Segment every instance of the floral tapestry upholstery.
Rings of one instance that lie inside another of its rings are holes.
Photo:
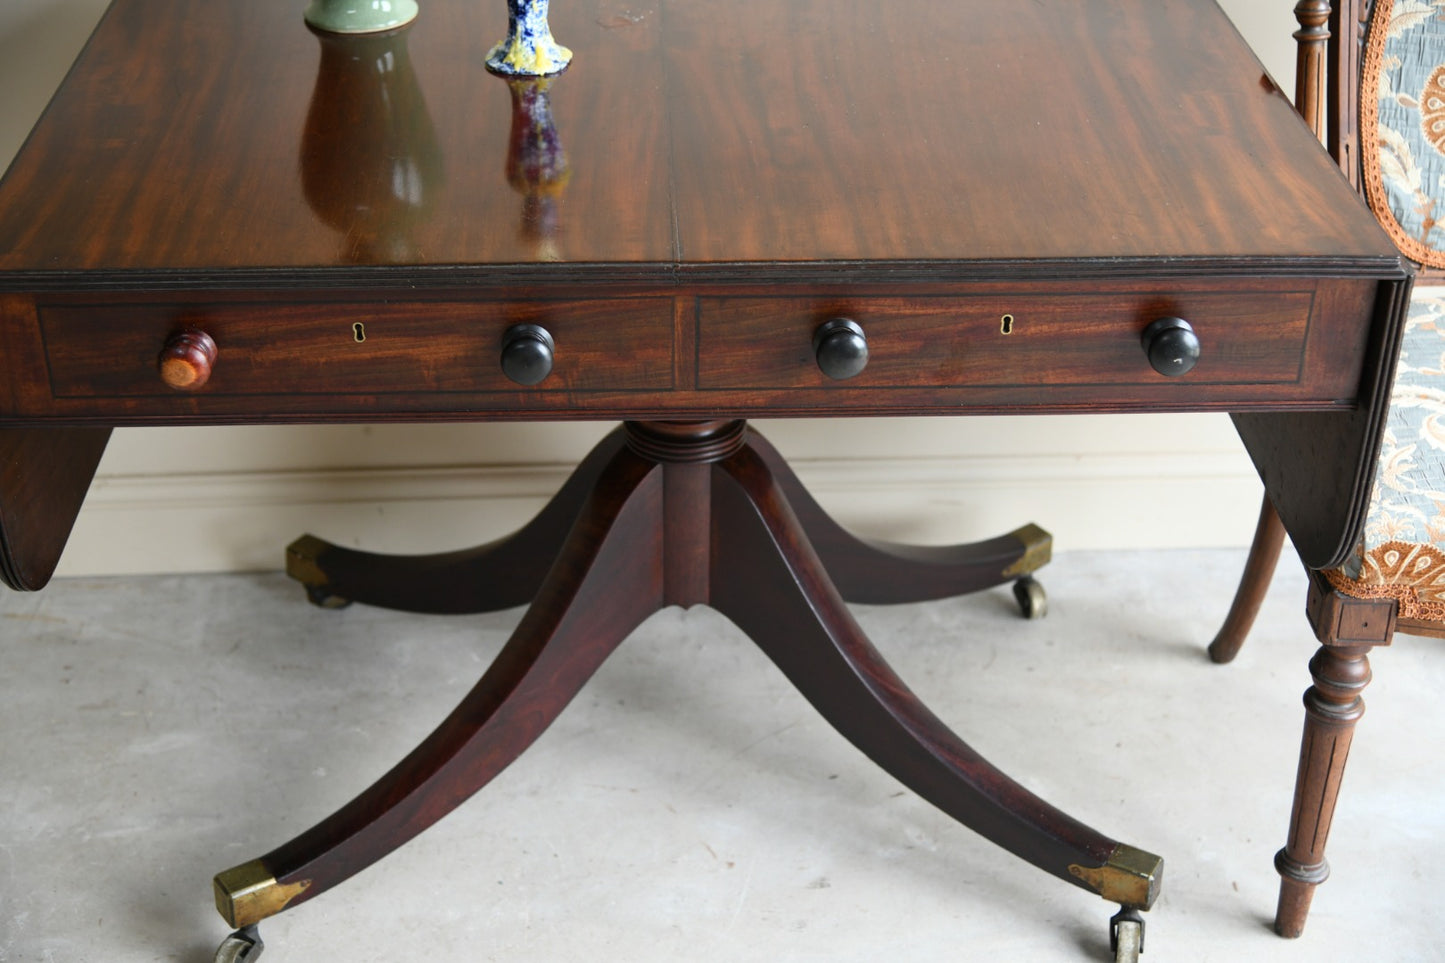
[[[1445,0],[1377,0],[1369,29],[1363,67],[1361,104],[1362,158],[1366,194],[1373,212],[1407,257],[1434,268],[1445,268],[1445,150]],[[1377,139],[1364,133],[1377,130]]]
[[[1410,307],[1362,543],[1344,567],[1326,574],[1338,589],[1355,596],[1397,598],[1400,618],[1445,622],[1445,287],[1417,287]]]

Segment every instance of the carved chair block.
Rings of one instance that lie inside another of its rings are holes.
[[[1317,638],[1323,645],[1337,647],[1388,645],[1397,626],[1398,603],[1392,598],[1359,598],[1337,590],[1325,574],[1311,571],[1307,604],[1307,613]]]

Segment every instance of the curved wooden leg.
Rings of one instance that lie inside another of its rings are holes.
[[[714,467],[712,490],[713,534],[711,605],[729,617],[761,647],[819,712],[855,746],[925,799],[994,842],[1053,875],[1126,905],[1148,908],[1156,896],[1163,867],[1159,858],[1111,840],[1045,803],[993,767],[939,721],[889,668],[848,612],[764,460],[746,448]]]
[[[308,534],[287,546],[287,573],[305,586],[312,601],[327,608],[354,601],[397,610],[438,614],[467,614],[499,610],[525,604],[534,598],[591,489],[611,459],[625,446],[620,428],[599,443],[534,519],[514,534],[478,547],[445,553],[412,556],[379,554],[340,547]]]
[[[1028,576],[1051,560],[1051,535],[1032,523],[1006,535],[974,543],[949,546],[914,546],[857,538],[841,526],[818,504],[777,451],[755,431],[749,430],[749,444],[767,465],[840,594],[846,601],[868,604],[890,604],[940,599],[971,593]]]
[[[1213,662],[1223,664],[1232,661],[1238,653],[1254,622],[1276,570],[1285,535],[1284,527],[1267,494],[1263,499],[1257,525],[1244,571],[1229,612],[1220,630],[1207,649]]]
[[[663,604],[662,521],[662,468],[625,450],[610,461],[529,611],[484,677],[440,727],[394,769],[327,820],[261,858],[220,873],[215,880],[217,907],[233,926],[244,927],[324,892],[400,846],[462,803],[508,765],[544,731],[627,634]]]
[[[1312,571],[1307,611],[1322,645],[1309,664],[1314,684],[1304,694],[1306,715],[1288,839],[1274,860],[1282,879],[1274,929],[1288,939],[1301,936],[1315,888],[1329,876],[1324,852],[1355,726],[1364,713],[1362,693],[1372,677],[1367,655],[1374,646],[1390,644],[1396,626],[1396,605],[1392,600],[1358,599],[1335,592],[1321,574]]]
[[[16,590],[33,591],[43,588],[53,575],[111,433],[111,428],[0,428],[0,581]]]

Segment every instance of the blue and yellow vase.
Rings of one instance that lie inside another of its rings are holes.
[[[488,69],[505,76],[532,77],[548,76],[559,73],[567,67],[572,57],[572,52],[554,41],[548,23],[549,0],[508,0],[508,37],[492,48],[487,57]]]

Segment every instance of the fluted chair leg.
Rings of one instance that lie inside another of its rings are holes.
[[[1312,571],[1307,612],[1322,645],[1309,664],[1314,684],[1304,694],[1306,715],[1289,832],[1285,847],[1275,856],[1275,865],[1282,878],[1274,930],[1280,935],[1292,939],[1302,934],[1315,888],[1330,875],[1324,852],[1356,723],[1364,713],[1362,693],[1372,677],[1367,655],[1374,646],[1390,644],[1396,625],[1396,603],[1392,600],[1354,598],[1334,591],[1322,575]]]

